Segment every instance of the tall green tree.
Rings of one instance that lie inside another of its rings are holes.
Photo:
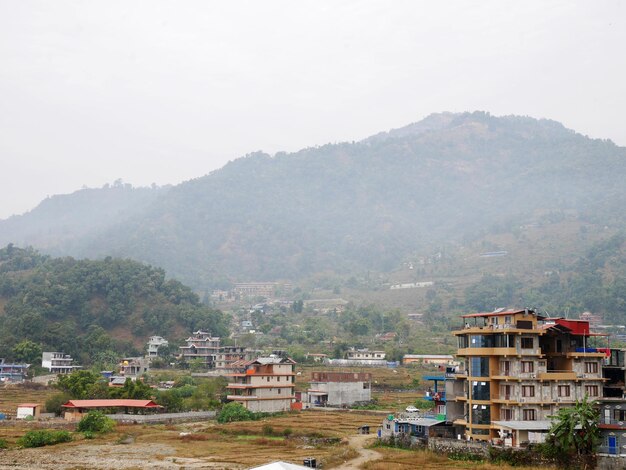
[[[552,416],[553,421],[546,443],[553,448],[559,461],[565,464],[575,462],[575,466],[585,465],[585,467],[590,464],[590,460],[594,455],[600,440],[600,431],[598,426],[599,412],[595,401],[590,401],[586,395],[581,401],[576,401],[573,407],[560,408],[556,415]]]
[[[32,364],[36,363],[41,362],[42,353],[42,349],[40,345],[32,341],[28,340],[23,340],[14,347],[12,351],[14,357],[16,361],[21,362]]]

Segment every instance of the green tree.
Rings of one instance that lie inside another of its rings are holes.
[[[225,423],[237,421],[243,421],[252,420],[256,419],[255,413],[251,412],[238,402],[230,402],[222,407],[220,411],[217,416],[218,423]]]
[[[12,351],[14,357],[16,361],[23,362],[31,364],[37,363],[41,361],[42,354],[42,350],[41,346],[29,340],[23,340],[14,347]]]
[[[115,422],[100,411],[91,411],[82,417],[78,424],[77,429],[79,432],[102,433],[110,432],[115,426]]]
[[[58,377],[57,387],[68,394],[73,399],[82,399],[89,398],[93,389],[100,379],[101,377],[96,373],[86,370],[77,370],[68,375],[62,375]]]
[[[560,408],[557,414],[551,417],[553,421],[546,443],[554,449],[556,459],[563,463],[570,462],[572,458],[576,458],[580,463],[581,459],[587,465],[594,454],[600,441],[600,433],[598,425],[599,413],[595,402],[591,401],[586,396],[580,401],[576,401],[575,406]]]

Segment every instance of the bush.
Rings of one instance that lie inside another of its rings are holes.
[[[50,430],[34,430],[28,432],[17,441],[20,446],[28,448],[39,447],[61,443],[73,440],[71,434],[67,431],[62,430],[58,431]]]
[[[246,409],[244,406],[237,402],[232,402],[223,406],[217,416],[218,423],[225,423],[237,421],[243,421],[254,420],[258,419],[258,415]]]
[[[268,424],[264,424],[266,425],[263,425],[262,430],[263,435],[269,436],[273,436],[274,434],[274,430],[272,426]]]
[[[115,426],[115,422],[100,411],[89,411],[79,422],[77,428],[78,432],[101,433],[105,433],[111,431]]]
[[[4,439],[0,439],[0,449],[4,449],[8,448],[8,442]]]
[[[69,401],[70,397],[67,393],[56,393],[46,400],[45,404],[45,408],[48,413],[55,413],[55,415],[60,416],[62,411],[62,405]]]
[[[287,438],[291,436],[293,434],[293,430],[290,428],[285,428],[283,431],[283,436]]]

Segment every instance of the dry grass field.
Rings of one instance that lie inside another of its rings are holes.
[[[88,441],[77,433],[74,442],[37,449],[17,449],[14,441],[25,431],[25,427],[15,428],[0,426],[0,438],[7,439],[11,448],[0,452],[0,468],[24,469],[37,467],[41,470],[91,468],[101,469],[118,468],[129,469],[152,468],[195,468],[244,469],[277,460],[301,463],[305,457],[314,457],[328,469],[333,468],[376,470],[421,468],[426,469],[465,469],[490,470],[509,468],[503,465],[494,466],[482,463],[454,461],[427,451],[411,451],[377,447],[369,449],[354,448],[357,426],[369,423],[375,430],[381,420],[381,416],[365,412],[328,412],[315,410],[278,416],[258,421],[232,423],[221,425],[214,422],[143,426],[137,425],[118,426],[114,432]],[[376,460],[363,461],[363,455],[375,456]]]
[[[24,403],[38,403],[44,406],[46,400],[52,395],[59,391],[45,386],[29,385],[25,386],[21,384],[10,385],[0,386],[0,412],[8,416],[14,416],[18,405]]]

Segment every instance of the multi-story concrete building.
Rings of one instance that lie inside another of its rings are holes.
[[[79,366],[73,365],[73,358],[69,355],[62,352],[42,352],[42,368],[48,369],[52,374],[68,374],[81,367]]]
[[[181,356],[186,360],[201,359],[210,369],[215,367],[216,357],[218,354],[220,347],[220,337],[212,337],[210,333],[200,330],[198,330],[191,335],[186,341],[187,345],[180,347]]]
[[[200,330],[193,333],[187,340],[187,345],[180,347],[181,356],[186,360],[201,359],[206,365],[207,369],[220,369],[227,371],[231,369],[233,364],[243,360],[248,361],[255,357],[258,351],[254,351],[238,346],[222,346],[220,337],[212,337],[210,333]]]
[[[309,404],[316,406],[347,406],[359,403],[365,403],[371,401],[371,373],[335,372],[313,372],[311,377],[310,388],[307,392],[308,400]]]
[[[276,412],[290,410],[295,397],[293,392],[295,375],[293,370],[295,363],[292,359],[285,357],[272,356],[258,358],[244,365],[243,372],[228,375],[234,381],[226,387],[233,394],[226,396],[230,400],[237,401],[249,410],[255,412]]]
[[[603,397],[599,401],[600,420],[599,425],[602,440],[598,452],[604,454],[626,457],[626,363],[625,359],[626,350],[620,349],[610,349],[609,355],[605,360],[602,368],[605,381],[603,389]]]
[[[588,347],[588,340],[591,335],[588,321],[548,318],[532,310],[501,310],[495,312],[464,315],[465,328],[454,332],[458,339],[458,357],[464,365],[449,383],[447,396],[447,411],[455,417],[454,424],[465,427],[465,436],[470,439],[489,440],[502,440],[505,445],[517,446],[525,442],[542,442],[551,424],[549,416],[554,415],[560,406],[571,405],[585,396],[596,399],[602,396],[602,364],[607,352]]]
[[[150,358],[158,356],[158,351],[160,347],[166,347],[170,344],[167,340],[160,336],[151,336],[147,344],[147,354]]]

